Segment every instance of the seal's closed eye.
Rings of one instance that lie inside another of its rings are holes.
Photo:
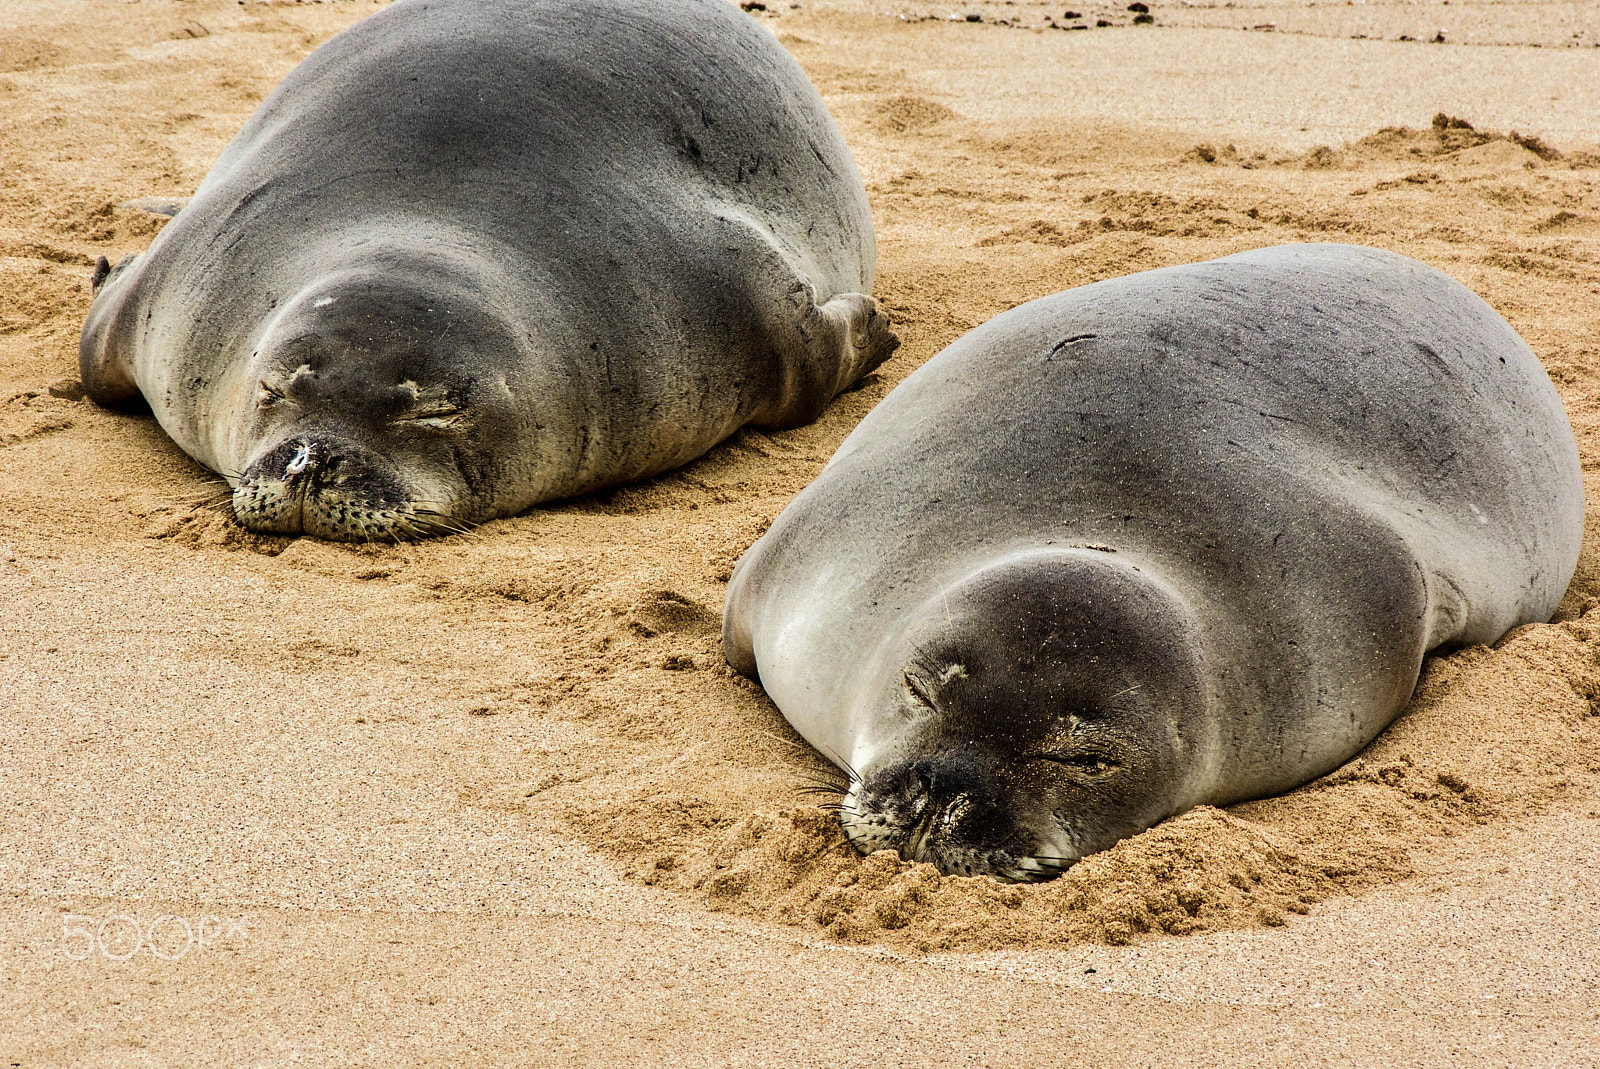
[[[910,669],[903,673],[902,684],[904,689],[914,702],[932,711],[937,707],[929,693],[929,689],[926,684],[915,675]]]
[[[1102,754],[1087,752],[1069,753],[1041,752],[1024,755],[1024,759],[1044,761],[1068,767],[1078,773],[1093,776],[1108,776],[1121,770],[1123,766],[1121,762]]]
[[[468,420],[468,414],[465,410],[457,408],[432,408],[404,414],[394,417],[394,423],[434,430],[446,430],[458,427]]]

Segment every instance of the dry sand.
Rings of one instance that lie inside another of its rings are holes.
[[[349,546],[250,536],[192,505],[219,487],[146,420],[96,409],[76,390],[76,342],[94,257],[142,249],[161,222],[119,201],[190,192],[248,113],[306,52],[377,4],[4,0],[0,10],[0,872],[0,1065],[311,1065],[1600,1065],[1600,715],[1600,565],[1594,532],[1558,621],[1431,662],[1410,711],[1350,766],[1287,797],[1186,815],[1088,861],[1052,885],[1016,889],[853,854],[795,787],[819,767],[758,690],[722,666],[715,627],[730,565],[892,384],[967,329],[1023,300],[1099,279],[1276,243],[1331,239],[1383,246],[1434,263],[1483,295],[1530,341],[1563,394],[1589,471],[1600,454],[1600,18],[1594,3],[1152,5],[1156,25],[1134,26],[1124,5],[971,4],[955,7],[858,0],[754,12],[801,61],[839,120],[867,179],[880,233],[880,293],[906,346],[813,426],[777,435],[744,432],[683,472],[418,546]]]

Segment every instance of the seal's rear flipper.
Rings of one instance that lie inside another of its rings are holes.
[[[193,197],[143,197],[119,203],[120,208],[146,211],[152,214],[170,218],[175,216],[191,201]]]
[[[759,682],[759,673],[749,626],[751,612],[748,602],[750,592],[746,581],[750,573],[749,562],[761,552],[759,542],[743,555],[731,575],[725,600],[722,623],[722,644],[725,660],[737,673]]]
[[[104,256],[98,258],[90,281],[95,299],[89,311],[80,339],[80,377],[87,395],[98,404],[122,408],[141,396],[133,377],[132,368],[121,357],[119,348],[112,340],[128,289],[127,285],[117,286],[118,279],[125,279],[126,269],[138,258],[138,254],[129,254],[112,266]]]

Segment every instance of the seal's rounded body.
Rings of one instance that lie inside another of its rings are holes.
[[[837,392],[887,356],[897,342],[869,296],[875,259],[869,210],[855,165],[813,86],[771,35],[723,0],[402,0],[321,46],[285,79],[227,148],[194,197],[144,254],[119,266],[100,288],[84,328],[79,354],[87,390],[98,402],[119,403],[142,393],[163,427],[187,453],[236,484],[235,513],[250,527],[344,538],[387,537],[508,515],[540,502],[658,473],[694,458],[747,422],[782,428],[812,420]]]
[[[1185,808],[1276,794],[1330,771],[1362,748],[1406,706],[1426,651],[1493,640],[1516,624],[1549,619],[1572,577],[1581,540],[1583,492],[1575,443],[1559,400],[1532,352],[1490,306],[1437,270],[1391,253],[1346,245],[1305,245],[1269,249],[1102,282],[1024,304],[970,332],[905,380],[864,421],[740,563],[728,591],[723,640],[731,664],[758,678],[797,731],[852,774],[843,823],[862,849],[892,848],[950,871],[1037,879]]]

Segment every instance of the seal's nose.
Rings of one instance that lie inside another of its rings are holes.
[[[311,429],[279,441],[247,466],[238,479],[233,498],[233,514],[245,528],[259,533],[308,534],[329,539],[356,541],[395,536],[397,517],[403,517],[413,509],[408,490],[389,458],[363,449],[353,441]],[[410,520],[403,520],[401,533],[411,533]]]
[[[284,471],[286,479],[302,473],[311,462],[312,452],[312,447],[310,443],[300,443],[295,453],[285,467]]]
[[[273,454],[272,462],[280,466],[282,481],[303,487],[312,486],[319,490],[332,486],[342,486],[370,475],[370,466],[356,451],[340,448],[338,444],[314,439],[303,439],[287,443]],[[263,461],[262,469],[272,471],[273,467]]]
[[[964,747],[915,760],[907,769],[907,784],[915,798],[912,809],[916,816],[899,851],[905,860],[925,861],[955,843],[985,842],[1013,834],[1013,822],[1000,803],[1000,795],[977,747]]]
[[[985,775],[984,762],[974,747],[968,746],[919,759],[911,764],[909,771],[923,794],[933,803],[941,806],[961,797],[987,799],[992,793],[989,777]]]

